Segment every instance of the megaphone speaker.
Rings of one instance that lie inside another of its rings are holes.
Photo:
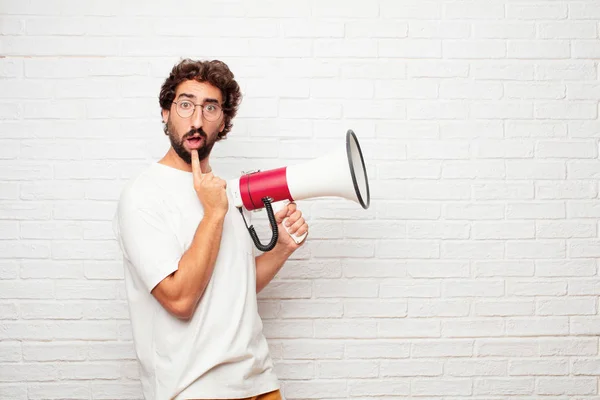
[[[345,144],[325,155],[304,163],[265,171],[256,171],[244,174],[239,178],[228,182],[228,187],[231,192],[234,204],[243,216],[243,208],[250,211],[266,208],[273,234],[270,243],[264,246],[258,238],[253,227],[246,225],[257,248],[263,251],[269,251],[275,246],[278,236],[278,231],[273,212],[272,204],[277,202],[294,201],[312,198],[331,197],[337,197],[347,199],[357,203],[364,209],[368,209],[370,205],[370,193],[368,177],[362,152],[356,134],[351,130],[347,130]]]

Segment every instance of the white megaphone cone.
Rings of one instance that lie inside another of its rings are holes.
[[[325,197],[341,197],[358,203],[366,210],[370,204],[370,192],[367,174],[362,152],[355,134],[352,130],[347,130],[345,146],[341,146],[337,149],[326,155],[305,163],[271,170],[249,173],[228,182],[228,188],[232,194],[234,204],[243,215],[242,207],[250,211],[266,207],[273,232],[273,237],[268,245],[261,244],[252,226],[248,228],[255,244],[260,250],[267,251],[272,249],[276,244],[278,232],[271,204],[279,202],[294,201],[312,198]],[[298,244],[305,238],[292,235]]]

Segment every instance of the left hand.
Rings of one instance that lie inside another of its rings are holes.
[[[279,212],[275,213],[275,217],[278,227],[279,232],[277,246],[283,246],[291,252],[296,250],[306,242],[306,238],[298,245],[288,233],[282,223],[285,218],[289,218],[286,222],[290,234],[302,235],[308,231],[308,225],[302,215],[302,212],[297,208],[296,203],[292,202],[282,208]]]

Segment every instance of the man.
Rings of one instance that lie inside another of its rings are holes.
[[[114,229],[123,253],[126,286],[136,353],[141,365],[141,380],[145,399],[282,399],[257,308],[256,294],[269,283],[292,253],[300,246],[282,228],[281,223],[287,216],[290,233],[304,234],[309,228],[293,202],[275,215],[282,232],[274,249],[255,258],[252,243],[242,216],[233,206],[224,181],[212,169],[209,158],[214,144],[225,137],[230,130],[241,99],[240,89],[227,65],[219,61],[194,61],[187,59],[174,66],[162,87],[159,98],[165,130],[172,144],[165,156],[127,184],[121,195],[114,221]]]

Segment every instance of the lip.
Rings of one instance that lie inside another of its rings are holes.
[[[204,138],[200,137],[193,137],[195,138],[191,138],[185,139],[185,143],[187,147],[191,150],[198,149],[202,146],[204,142]],[[188,139],[197,139],[197,140],[193,142]]]

